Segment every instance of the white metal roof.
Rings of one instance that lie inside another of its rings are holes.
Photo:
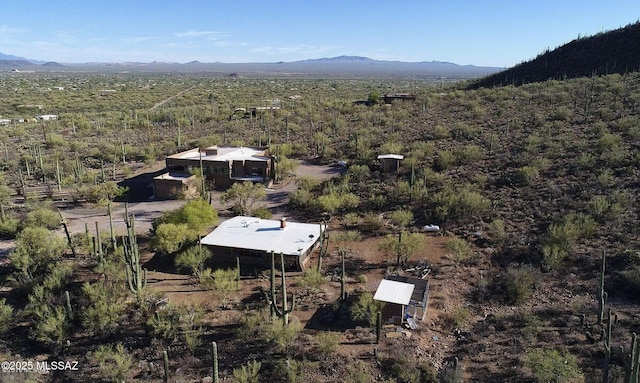
[[[410,302],[415,286],[412,284],[383,279],[380,283],[374,297],[375,300],[397,304],[408,305]]]
[[[405,157],[403,155],[393,154],[382,154],[377,156],[377,159],[392,159],[401,160]]]
[[[262,156],[264,150],[247,147],[221,147],[213,146],[205,149],[215,149],[216,154],[207,154],[204,152],[200,153],[198,149],[193,149],[169,156],[169,158],[196,160],[200,160],[200,156],[203,161],[224,161],[243,160],[266,161],[270,158]]]
[[[205,245],[245,249],[279,253],[287,255],[299,255],[305,252],[319,240],[321,232],[321,224],[301,223],[286,221],[286,228],[280,229],[280,220],[269,220],[244,216],[238,216],[223,222],[208,235],[201,239],[200,243]]]
[[[195,175],[192,175],[188,173],[176,172],[167,172],[153,178],[155,180],[179,180],[183,181],[191,179],[195,179]]]

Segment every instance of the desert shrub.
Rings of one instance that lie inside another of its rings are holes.
[[[366,321],[371,327],[375,326],[377,319],[377,312],[381,312],[384,306],[384,302],[374,300],[372,294],[368,292],[364,292],[359,296],[358,300],[351,305],[350,310],[351,318],[355,321]]]
[[[85,282],[82,287],[83,294],[86,300],[86,303],[80,312],[82,323],[84,327],[93,333],[108,333],[113,331],[124,317],[126,306],[122,299],[121,294],[114,287],[102,282],[97,282],[92,284]]]
[[[436,373],[434,367],[427,362],[421,362],[414,356],[405,351],[398,350],[393,356],[383,360],[382,364],[386,375],[395,381],[402,383],[433,383],[437,382]]]
[[[640,265],[636,265],[634,266],[628,267],[619,274],[620,285],[623,286],[627,294],[637,299],[640,295]]]
[[[362,221],[361,230],[365,232],[369,232],[369,233],[378,231],[382,228],[383,224],[382,217],[378,214],[371,212],[367,212]]]
[[[304,189],[300,189],[290,193],[289,198],[290,203],[293,208],[298,209],[306,209],[311,207],[315,201],[315,196],[308,190]]]
[[[164,223],[177,225],[186,224],[190,233],[190,238],[195,238],[204,231],[218,222],[218,218],[217,213],[208,202],[201,199],[197,199],[186,203],[185,205],[178,209],[166,212],[160,217],[154,221],[153,226],[154,234],[158,226]]]
[[[585,214],[573,212],[566,215],[561,222],[552,224],[548,227],[547,231],[541,240],[541,264],[544,270],[549,271],[556,270],[562,263],[578,240],[582,238],[588,238],[595,232],[597,225],[593,218]]]
[[[530,265],[523,265],[521,266],[512,266],[508,268],[504,275],[503,279],[504,289],[507,301],[512,304],[521,304],[531,296],[539,278],[538,271]]]
[[[180,327],[180,319],[181,313],[176,307],[168,307],[162,310],[156,311],[154,315],[149,318],[146,323],[154,337],[170,342],[176,338]]]
[[[317,209],[331,213],[333,213],[339,210],[349,209],[353,209],[357,207],[360,203],[360,198],[356,195],[352,193],[346,193],[332,192],[329,194],[324,194],[320,196],[315,200],[315,204]]]
[[[360,231],[356,230],[348,230],[344,231],[339,231],[331,234],[331,240],[336,243],[340,244],[360,241],[362,238]]]
[[[199,280],[201,285],[206,288],[213,289],[216,294],[226,298],[228,294],[237,291],[239,287],[237,280],[238,276],[238,269],[217,269],[213,271],[207,267],[201,274]]]
[[[462,262],[468,259],[473,254],[471,246],[469,242],[462,238],[454,237],[449,240],[445,245],[445,249],[451,252],[452,255],[455,262],[458,263]]]
[[[167,254],[171,254],[181,249],[193,236],[189,229],[188,225],[183,223],[178,224],[168,223],[161,223],[155,230],[155,234],[153,237],[154,248],[158,251]]]
[[[350,176],[353,181],[360,182],[367,180],[370,176],[370,170],[368,166],[355,164],[350,166],[347,172],[347,175]],[[393,151],[389,153],[394,153]]]
[[[269,321],[264,325],[263,336],[266,341],[274,343],[279,352],[288,352],[293,345],[296,339],[303,329],[303,325],[298,321],[292,321],[287,325],[285,327],[279,319],[274,321]]]
[[[513,175],[514,181],[518,183],[523,185],[527,185],[531,183],[539,177],[539,169],[534,166],[530,166],[526,165],[516,169]]]
[[[59,214],[48,208],[37,208],[37,209],[30,211],[25,218],[24,225],[30,227],[43,227],[52,230],[58,228],[61,224],[61,219]]]
[[[454,153],[450,151],[446,150],[442,150],[438,152],[438,153],[434,162],[434,169],[437,171],[442,172],[447,170],[455,164],[456,160]]]
[[[442,220],[457,219],[463,219],[472,217],[484,213],[489,209],[490,201],[477,192],[467,187],[463,187],[457,190],[450,188],[446,188],[433,196],[433,202],[435,206],[435,217]]]
[[[221,199],[222,202],[231,202],[234,213],[238,215],[248,215],[252,210],[254,204],[266,197],[266,192],[264,186],[260,184],[255,184],[249,181],[245,181],[241,183],[237,182],[232,184],[233,185],[222,194]]]
[[[204,332],[203,326],[193,326],[185,329],[182,333],[182,337],[185,344],[191,353],[193,356],[197,348],[202,345],[202,341],[201,337]]]
[[[392,224],[396,226],[401,228],[408,227],[412,223],[414,218],[413,213],[409,210],[396,210],[391,212],[388,217]]]
[[[497,219],[490,222],[488,226],[488,229],[492,242],[496,244],[502,244],[506,240],[507,236],[506,228],[503,220]]]
[[[34,310],[34,324],[31,329],[32,336],[39,342],[52,349],[56,349],[60,347],[67,338],[70,330],[70,327],[65,308],[61,307],[54,307],[47,305],[43,305]]]
[[[259,206],[252,211],[251,215],[262,219],[271,219],[273,215],[269,209],[267,207],[263,206]]]
[[[452,137],[456,139],[462,140],[466,140],[471,139],[476,136],[479,130],[478,128],[474,127],[462,122],[457,122],[451,130]]]
[[[435,139],[448,139],[451,135],[450,130],[441,125],[436,125],[433,129],[432,134]]]
[[[308,268],[303,272],[300,284],[305,288],[316,289],[323,285],[323,284],[327,283],[327,278],[316,268]]]
[[[6,299],[2,298],[0,301],[0,333],[5,331],[9,327],[10,321],[13,315],[13,307],[6,303]]]
[[[402,232],[398,235],[390,234],[386,235],[380,243],[379,249],[390,255],[396,255],[400,264],[405,264],[409,261],[410,257],[424,247],[424,236],[419,233]]]
[[[20,275],[15,276],[22,281],[27,282],[43,276],[52,262],[60,259],[64,252],[65,246],[64,240],[55,233],[51,232],[43,227],[27,227],[16,236],[15,249],[9,256],[12,264],[17,270]]]
[[[347,383],[369,383],[371,380],[371,374],[369,373],[370,367],[366,365],[366,363],[361,360],[357,360],[353,363],[349,363],[347,366],[347,371],[348,375],[345,381]]]
[[[456,160],[456,164],[469,164],[473,163],[482,159],[484,155],[484,150],[480,147],[476,145],[466,145],[462,147],[457,149],[456,149],[454,153]]]
[[[211,256],[211,252],[207,248],[200,245],[194,245],[179,253],[175,259],[175,264],[177,268],[188,268],[195,277],[199,279],[203,272],[205,263]]]
[[[80,186],[77,190],[78,199],[94,203],[105,203],[113,200],[123,195],[127,192],[127,188],[119,187],[115,181],[109,181],[95,185],[86,185]]]
[[[455,329],[456,328],[460,328],[464,326],[466,324],[470,314],[469,310],[465,307],[458,307],[453,311],[452,316],[452,321]]]
[[[134,366],[134,361],[133,357],[124,347],[122,343],[117,343],[115,347],[107,345],[99,345],[98,347],[93,353],[94,358],[98,364],[98,368],[102,377],[117,383],[125,381],[128,374]]]
[[[235,368],[232,373],[234,382],[239,383],[258,383],[260,375],[259,373],[262,366],[262,363],[252,360],[247,363],[239,368]]]
[[[4,238],[9,239],[15,238],[16,234],[18,233],[20,222],[17,218],[8,216],[1,220],[0,221],[0,238]]]
[[[317,350],[323,355],[330,355],[336,352],[337,348],[340,343],[340,334],[336,332],[326,331],[320,331],[314,338]]]
[[[560,353],[558,350],[546,350],[536,349],[527,353],[525,364],[532,372],[537,382],[542,383],[579,383],[584,382],[584,377],[577,363],[576,357],[567,352]]]

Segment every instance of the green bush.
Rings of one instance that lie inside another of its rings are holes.
[[[512,304],[520,304],[527,300],[531,295],[538,281],[539,277],[538,271],[530,265],[523,265],[521,266],[513,266],[509,267],[503,277],[504,290],[505,292],[507,301]]]
[[[451,252],[453,256],[454,262],[458,263],[462,262],[470,258],[473,253],[471,245],[469,242],[462,238],[454,237],[449,240],[445,245],[445,249]]]
[[[175,259],[175,264],[178,269],[184,268],[188,268],[195,277],[199,279],[203,272],[205,263],[211,256],[211,252],[207,248],[200,245],[194,245],[179,253]]]
[[[558,350],[546,350],[536,349],[527,353],[525,364],[532,372],[537,382],[542,383],[580,383],[584,382],[584,377],[577,363],[576,357],[567,352],[560,353]]]
[[[134,361],[133,357],[124,347],[122,343],[118,343],[115,347],[108,345],[100,345],[93,354],[94,358],[97,362],[100,373],[103,378],[108,379],[115,383],[119,383],[124,381],[134,365]]]
[[[316,346],[319,352],[323,355],[330,355],[336,352],[337,348],[340,343],[340,333],[328,331],[321,331],[314,337]]]
[[[300,284],[305,288],[316,289],[328,282],[327,281],[327,278],[319,271],[315,268],[308,268],[303,272]]]
[[[160,252],[166,254],[171,254],[179,250],[190,240],[194,238],[194,233],[190,232],[188,225],[184,223],[177,224],[171,223],[161,223],[155,230],[155,234],[153,237],[153,241],[155,249]]]
[[[391,212],[388,217],[392,224],[398,227],[404,228],[409,226],[413,222],[414,214],[409,210],[396,210]]]
[[[262,366],[262,363],[252,360],[247,363],[239,368],[235,368],[232,373],[234,382],[239,383],[258,383],[260,375],[259,373]]]
[[[372,294],[368,292],[364,292],[359,297],[357,301],[352,304],[350,308],[351,318],[355,321],[366,321],[370,327],[376,326],[377,316],[377,312],[381,312],[384,306],[384,302],[374,300]]]
[[[43,227],[52,230],[57,228],[61,226],[61,219],[59,214],[50,209],[46,208],[38,208],[33,210],[28,213],[24,222],[24,225],[30,227]]]
[[[11,319],[13,315],[13,307],[6,303],[6,299],[2,298],[0,301],[0,333],[5,331],[9,327]]]
[[[109,333],[115,330],[125,315],[126,305],[123,300],[121,294],[114,287],[102,282],[97,282],[92,284],[85,282],[82,288],[86,303],[80,312],[82,323],[84,327],[93,333]]]
[[[539,177],[539,169],[534,166],[530,166],[526,165],[519,168],[514,172],[514,181],[523,185],[528,185],[530,184]]]

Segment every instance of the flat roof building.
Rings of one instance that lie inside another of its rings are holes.
[[[200,167],[201,161],[206,179],[212,183],[215,189],[224,189],[229,188],[234,181],[247,181],[263,183],[269,182],[273,176],[275,163],[265,147],[235,147],[213,146],[205,148],[195,148],[166,157],[166,167],[170,170],[186,171]]]
[[[209,247],[213,252],[215,258],[222,257],[231,258],[240,257],[240,262],[267,265],[271,262],[270,253],[283,254],[285,259],[286,267],[290,269],[303,270],[311,252],[315,249],[325,229],[324,225],[318,224],[291,222],[284,219],[280,220],[271,220],[245,216],[238,216],[223,222],[208,235],[201,239],[200,243]]]

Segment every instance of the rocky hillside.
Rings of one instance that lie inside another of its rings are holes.
[[[593,36],[576,39],[551,51],[547,50],[534,59],[520,64],[512,68],[486,77],[472,84],[471,88],[498,86],[507,85],[521,85],[527,83],[545,81],[551,79],[561,79],[576,78],[586,76],[618,73],[622,74],[640,70],[640,23],[636,22],[623,28],[602,33]]]

